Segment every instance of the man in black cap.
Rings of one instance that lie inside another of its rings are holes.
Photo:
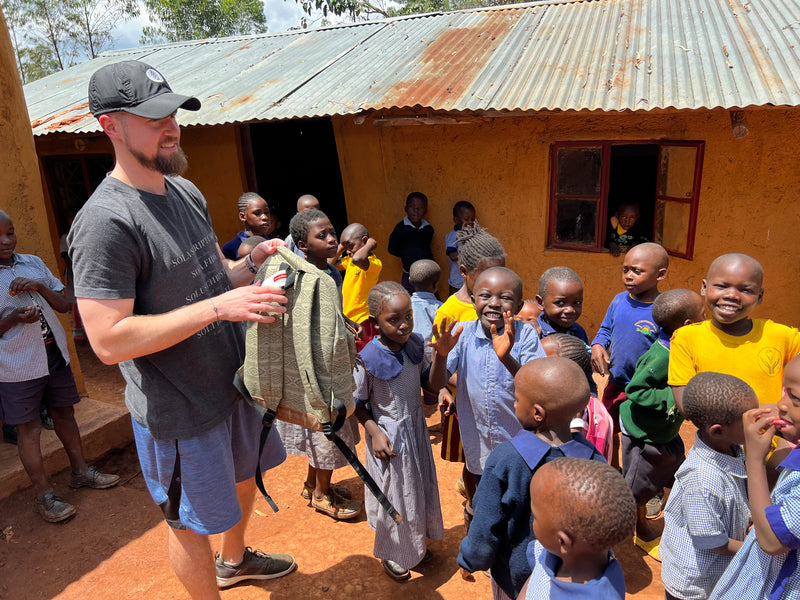
[[[178,109],[200,110],[198,99],[174,93],[159,71],[137,60],[107,65],[93,74],[89,86],[89,107],[115,148],[115,166],[76,217],[69,238],[78,302],[92,349],[107,364],[119,363],[126,382],[126,403],[131,412],[138,453],[147,485],[169,524],[169,556],[174,570],[193,598],[219,598],[218,589],[248,579],[270,579],[287,574],[296,567],[291,555],[268,555],[245,546],[244,534],[255,496],[255,469],[269,469],[286,459],[279,437],[271,435],[259,462],[257,446],[261,424],[256,412],[232,386],[234,372],[243,362],[243,336],[240,321],[270,322],[275,318],[261,313],[264,302],[277,302],[271,312],[284,312],[285,297],[281,289],[248,285],[258,267],[280,242],[263,242],[244,260],[228,261],[221,254],[203,196],[193,184],[180,176],[188,165],[180,144],[180,131],[175,118]],[[215,563],[207,535],[223,533]]]

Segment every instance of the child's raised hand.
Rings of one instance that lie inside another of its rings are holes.
[[[372,434],[372,451],[375,457],[384,460],[389,460],[397,455],[392,450],[388,437],[383,431],[377,431]]]
[[[427,344],[434,349],[440,356],[445,357],[452,350],[459,338],[463,330],[463,325],[453,330],[458,321],[454,320],[448,325],[446,316],[438,327],[435,322],[432,327],[432,334],[433,340]]]
[[[460,573],[463,580],[471,582],[475,582],[475,579],[473,574],[464,568],[462,566],[460,569]]]
[[[769,408],[758,408],[749,410],[742,415],[745,440],[746,457],[749,463],[752,460],[760,463],[764,461],[771,448],[772,440],[776,432],[776,427],[772,424],[776,417],[774,410]]]
[[[493,346],[498,357],[501,361],[509,355],[514,345],[515,339],[515,325],[512,313],[507,311],[503,314],[504,322],[504,329],[502,334],[498,334],[496,325],[492,324],[490,329],[491,331]]]
[[[594,371],[602,376],[608,375],[609,355],[605,348],[599,344],[593,344],[591,348],[591,364]]]

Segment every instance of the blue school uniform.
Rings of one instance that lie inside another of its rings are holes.
[[[609,377],[610,382],[622,389],[628,384],[635,370],[637,361],[649,348],[657,338],[659,330],[652,318],[652,303],[645,303],[634,300],[627,291],[616,295],[610,305],[592,344],[601,344],[610,354]]]
[[[491,338],[487,336],[479,320],[462,322],[463,331],[447,358],[447,370],[449,374],[458,373],[456,392],[459,426],[467,468],[473,474],[481,474],[491,451],[501,443],[509,440],[521,430],[514,408],[514,378],[496,355]],[[515,320],[515,342],[510,354],[522,365],[533,359],[546,356],[541,347],[538,335],[531,325]]]
[[[560,559],[542,547],[540,543],[536,540],[534,552],[535,562],[524,600],[625,600],[625,585],[623,572],[620,563],[614,558],[613,553],[609,551],[609,562],[603,574],[596,578],[583,584],[561,581],[556,578],[556,572],[560,565]]]
[[[606,461],[582,434],[574,432],[572,440],[559,446],[551,445],[531,431],[521,430],[509,441],[496,447],[486,462],[485,469],[473,500],[474,516],[467,537],[462,541],[458,558],[459,565],[472,572],[490,569],[492,578],[503,591],[512,598],[517,597],[531,572],[526,552],[529,543],[533,540],[530,483],[534,473],[543,464],[565,456]]]
[[[773,504],[766,508],[766,516],[777,538],[790,549],[787,553],[774,556],[767,555],[758,545],[755,529],[751,530],[747,538],[720,579],[708,600],[800,600],[800,566],[798,562],[798,551],[800,547],[800,448],[795,448],[781,464],[783,471],[771,495]]]
[[[554,328],[546,319],[546,315],[542,312],[537,319],[537,323],[541,330],[541,337],[543,338],[549,335],[557,333],[564,333],[579,338],[586,344],[588,344],[588,336],[584,328],[576,322],[571,325],[566,331],[561,331]]]

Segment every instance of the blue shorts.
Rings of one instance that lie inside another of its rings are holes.
[[[162,506],[169,500],[178,505],[178,519],[166,518],[171,527],[180,529],[186,527],[197,533],[205,535],[221,533],[236,525],[242,517],[235,485],[255,476],[260,435],[262,427],[260,416],[244,399],[236,404],[232,414],[224,421],[210,430],[193,438],[177,440],[155,440],[145,426],[132,419],[137,449],[144,479],[155,502]],[[287,457],[278,433],[273,430],[268,437],[259,466],[265,471],[282,463]],[[168,495],[176,462],[176,445],[180,455],[180,467],[179,498]]]
[[[70,365],[65,365],[46,376],[40,378],[18,382],[0,382],[0,419],[6,425],[16,425],[35,421],[40,418],[40,406],[43,402],[46,406],[59,407],[69,407],[77,404],[80,400]]]

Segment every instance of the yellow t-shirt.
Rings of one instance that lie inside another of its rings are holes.
[[[441,325],[443,318],[446,318],[449,325],[454,319],[460,322],[474,320],[478,318],[473,304],[464,302],[460,300],[453,294],[445,300],[435,313],[434,322],[438,327]]]
[[[361,323],[368,319],[369,315],[367,302],[369,290],[379,281],[382,264],[381,260],[372,253],[368,258],[370,266],[365,270],[353,264],[351,256],[346,256],[341,259],[341,264],[346,268],[342,286],[343,314],[356,323]]]
[[[753,327],[750,333],[744,336],[730,336],[714,326],[710,320],[681,327],[674,334],[671,342],[668,383],[673,386],[685,386],[694,375],[701,372],[718,372],[735,376],[743,380],[753,388],[761,404],[776,404],[781,396],[784,365],[800,352],[800,336],[797,329],[762,319],[753,319]]]

